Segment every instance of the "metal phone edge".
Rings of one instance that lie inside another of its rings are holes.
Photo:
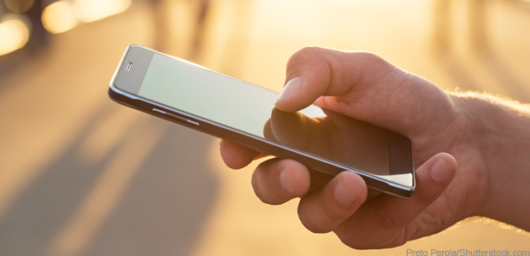
[[[128,104],[113,97],[112,93],[115,93],[132,100],[141,101],[152,106],[171,112],[178,114],[197,122],[203,122],[240,135],[252,138],[259,141],[303,156],[315,160],[322,162],[335,167],[340,168],[346,171],[352,171],[362,176],[385,184],[406,193],[401,195],[393,193],[371,186],[368,187],[381,192],[402,198],[410,198],[414,192],[416,184],[415,179],[415,171],[413,165],[412,186],[406,186],[378,177],[364,171],[349,167],[336,163],[328,161],[319,157],[278,144],[272,142],[248,133],[211,121],[165,105],[144,98],[122,90],[114,85],[117,76],[131,47],[140,47],[159,54],[183,61],[221,75],[228,76],[206,68],[194,63],[189,62],[136,44],[131,44],[126,49],[112,78],[109,84],[109,97],[115,101],[122,104],[142,111],[153,115],[152,110],[143,109],[134,107],[134,105]],[[204,131],[196,127],[192,127],[192,128],[202,132]],[[263,88],[252,84],[248,83],[256,87]],[[329,173],[321,170],[317,170],[325,173]]]

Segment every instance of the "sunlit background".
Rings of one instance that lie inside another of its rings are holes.
[[[280,206],[264,205],[254,196],[250,183],[251,171],[256,165],[235,171],[224,166],[218,154],[218,139],[164,121],[115,104],[106,96],[108,83],[127,45],[138,44],[189,60],[226,74],[276,90],[282,89],[286,62],[292,53],[304,46],[315,45],[347,50],[362,50],[375,52],[402,68],[425,77],[447,90],[470,90],[490,93],[530,103],[530,1],[504,0],[350,0],[210,0],[195,1],[175,0],[0,0],[0,255],[375,255],[406,255],[406,249],[530,250],[530,235],[508,226],[484,220],[468,220],[440,234],[415,241],[394,249],[358,251],[346,247],[332,234],[313,234],[303,228],[296,214],[297,199]]]

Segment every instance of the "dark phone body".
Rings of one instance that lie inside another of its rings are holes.
[[[227,76],[203,68],[191,63],[186,62],[140,46],[132,45],[127,48],[110,84],[109,93],[110,98],[119,103],[187,127],[249,147],[261,152],[287,159],[292,159],[300,162],[308,167],[331,175],[335,175],[345,170],[355,172],[361,175],[369,188],[399,197],[406,198],[412,196],[415,187],[414,172],[410,140],[402,135],[386,130],[388,138],[388,154],[390,174],[411,174],[410,186],[403,185],[377,176],[365,171],[343,165],[319,156],[293,148],[275,141],[258,136],[205,118],[137,95],[149,67],[154,54],[164,55],[177,61],[203,69],[207,72],[212,72],[226,80]],[[134,72],[128,71],[132,66],[134,62]],[[128,91],[121,89],[126,86]],[[249,83],[248,86],[256,86]]]

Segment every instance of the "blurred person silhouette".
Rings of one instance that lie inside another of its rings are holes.
[[[399,246],[409,241],[437,233],[468,217],[482,216],[498,220],[530,231],[530,193],[526,192],[530,180],[530,106],[484,94],[448,92],[420,77],[402,70],[374,54],[366,52],[346,52],[316,47],[308,47],[297,52],[288,61],[285,87],[277,99],[276,107],[283,112],[294,112],[313,104],[405,135],[411,139],[417,183],[414,195],[408,200],[368,190],[362,178],[356,173],[345,171],[333,177],[312,171],[294,160],[274,158],[262,162],[253,173],[252,184],[256,195],[265,203],[277,205],[299,196],[298,214],[301,221],[308,230],[317,233],[333,232],[348,246],[360,249],[385,248]],[[236,170],[265,155],[253,150],[223,139],[220,144],[221,156],[227,165]]]

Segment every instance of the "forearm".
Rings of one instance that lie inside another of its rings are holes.
[[[466,94],[458,96],[465,107],[464,114],[469,121],[467,130],[468,136],[471,136],[474,147],[482,157],[487,183],[484,204],[477,210],[477,214],[499,220],[530,231],[530,181],[530,108],[525,105],[500,99],[488,95]]]

